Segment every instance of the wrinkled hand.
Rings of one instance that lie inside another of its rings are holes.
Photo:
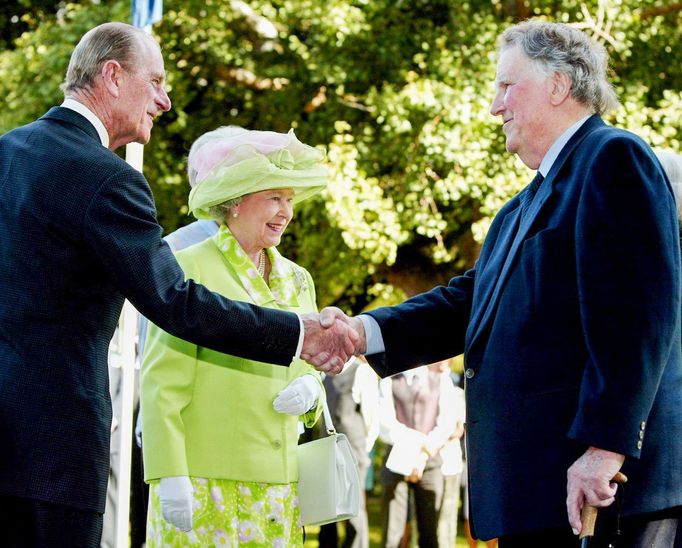
[[[312,408],[319,398],[321,393],[321,386],[317,379],[312,375],[307,374],[297,378],[292,381],[279,393],[273,403],[273,407],[277,412],[297,416],[302,415]]]
[[[624,455],[596,448],[590,446],[584,454],[572,464],[567,473],[567,498],[566,502],[569,521],[574,533],[578,535],[582,528],[580,516],[582,506],[586,503],[596,508],[604,508],[614,503],[617,485],[612,479],[620,469],[624,461]]]
[[[160,479],[159,488],[159,495],[163,519],[184,532],[192,531],[192,495],[193,489],[189,477],[185,476],[177,476],[175,477],[165,477]]]
[[[303,347],[301,357],[320,371],[333,375],[338,373],[342,370],[345,363],[354,355],[364,350],[364,330],[359,319],[347,317],[339,308],[329,307],[322,310],[321,315],[313,314],[305,314],[301,316],[305,330]],[[357,333],[359,328],[362,334]]]

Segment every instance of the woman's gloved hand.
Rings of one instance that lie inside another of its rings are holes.
[[[186,476],[177,476],[175,477],[165,477],[160,479],[159,486],[159,495],[163,519],[183,531],[188,532],[192,530],[192,498],[193,488],[190,479]]]
[[[275,411],[292,415],[297,416],[304,414],[314,406],[321,394],[321,386],[318,380],[312,375],[304,375],[295,379],[279,393],[273,404]]]

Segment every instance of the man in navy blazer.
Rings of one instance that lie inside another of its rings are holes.
[[[164,64],[158,44],[143,31],[122,23],[107,23],[87,32],[73,51],[64,85],[66,102],[32,123],[11,131],[0,138],[0,407],[0,542],[5,548],[99,546],[107,483],[111,410],[107,376],[107,350],[125,297],[143,314],[170,333],[216,350],[286,366],[300,351],[319,360],[342,363],[352,353],[357,337],[347,326],[333,328],[345,341],[333,342],[334,333],[321,329],[316,319],[230,301],[186,280],[167,245],[162,241],[151,191],[144,177],[111,151],[129,142],[148,142],[155,117],[172,106],[165,90]]]
[[[605,124],[599,116],[618,104],[606,77],[607,52],[572,26],[529,21],[509,28],[501,38],[492,114],[502,118],[507,148],[538,174],[530,185],[503,207],[493,222],[474,268],[448,283],[393,307],[379,309],[346,321],[363,329],[369,361],[382,376],[465,352],[469,483],[472,525],[479,539],[500,538],[500,547],[577,547],[581,507],[586,503],[601,508],[594,546],[607,546],[616,527],[610,520],[620,512],[621,546],[673,547],[682,505],[682,359],[680,347],[680,251],[675,207],[669,182],[649,147],[635,135]],[[613,504],[616,486],[611,480],[620,469],[627,477],[622,504]],[[340,310],[323,310],[324,318],[341,317]]]

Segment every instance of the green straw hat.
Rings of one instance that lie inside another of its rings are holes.
[[[236,127],[225,127],[206,134],[193,146],[188,159],[188,168],[192,189],[189,196],[189,210],[197,219],[213,219],[209,211],[211,207],[245,195],[270,189],[289,188],[294,190],[294,202],[300,202],[321,191],[327,185],[328,171],[322,164],[325,152],[300,142],[291,129],[287,134],[268,131],[248,130]]]

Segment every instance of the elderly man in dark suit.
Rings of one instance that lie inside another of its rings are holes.
[[[286,366],[301,350],[316,363],[342,363],[353,350],[358,337],[344,325],[333,329],[343,342],[332,341],[334,333],[320,328],[317,318],[270,310],[227,300],[184,278],[168,246],[162,240],[151,192],[145,178],[111,151],[129,142],[147,143],[155,117],[171,108],[165,89],[164,64],[158,44],[143,31],[122,23],[107,23],[87,32],[73,51],[64,85],[66,101],[29,125],[12,130],[0,138],[0,413],[0,544],[6,547],[55,547],[98,546],[107,484],[111,406],[107,385],[107,350],[125,297],[142,313],[170,333],[216,350]]]
[[[495,95],[490,112],[502,119],[507,149],[538,173],[532,183],[503,207],[493,222],[474,269],[396,307],[379,309],[348,321],[364,328],[369,361],[381,376],[465,351],[467,447],[472,525],[479,538],[500,537],[500,547],[577,547],[581,507],[586,503],[601,508],[594,546],[608,546],[611,518],[621,511],[622,546],[672,547],[682,507],[682,359],[680,347],[680,249],[671,186],[650,148],[634,134],[606,125],[599,116],[618,104],[606,77],[607,52],[574,27],[530,21],[511,27],[501,36]],[[620,469],[628,478],[621,506],[613,503],[617,487],[611,480]],[[326,310],[322,318],[340,317],[340,311]]]

